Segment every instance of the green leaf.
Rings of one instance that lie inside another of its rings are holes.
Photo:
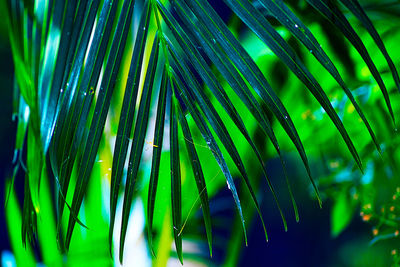
[[[307,0],[313,7],[323,15],[342,32],[345,36],[352,44],[356,49],[367,65],[382,91],[388,109],[394,123],[395,120],[389,96],[385,85],[382,79],[365,46],[360,38],[354,30],[344,15],[339,9],[332,1],[322,0]]]
[[[381,150],[379,144],[369,123],[356,101],[353,95],[344,82],[338,71],[330,59],[326,54],[314,36],[301,20],[297,18],[281,0],[276,0],[272,1],[260,0],[260,3],[283,25],[295,36],[301,41],[310,52],[332,76],[342,88],[350,100],[366,126],[375,145],[381,154]]]
[[[29,178],[28,174],[25,175],[24,190],[24,198],[22,214],[22,228],[21,226],[22,234],[22,244],[26,247],[27,240],[31,244],[36,237],[37,235],[37,211],[34,206],[32,200],[30,185]]]
[[[7,224],[7,231],[11,248],[17,264],[20,265],[31,266],[35,266],[35,258],[32,251],[30,244],[26,244],[22,241],[25,239],[24,235],[21,235],[21,231],[23,223],[22,219],[21,209],[15,190],[11,185],[11,181],[9,179],[5,179],[5,188],[11,187],[10,188],[9,204],[5,208],[5,220]],[[26,196],[25,200],[30,200],[30,198]]]
[[[225,54],[220,50],[217,52],[213,50],[220,47],[212,42],[212,36],[203,25],[200,21],[197,20],[188,22],[188,18],[194,18],[186,5],[174,1],[173,5],[180,16],[181,20],[186,23],[185,33],[190,33],[189,28],[194,29],[197,37],[189,36],[192,43],[196,38],[204,49],[210,59],[212,59],[218,68],[238,95],[244,101],[246,105],[260,121],[268,135],[273,142],[279,156],[281,157],[279,146],[265,113],[261,111],[261,107],[250,92],[237,71],[227,58],[221,59],[219,56]],[[215,77],[212,83],[205,79],[211,90],[217,97],[223,107],[227,112],[252,148],[261,166],[278,208],[281,215],[285,230],[287,230],[286,220],[281,209],[274,189],[268,176],[260,153],[248,133],[243,122],[223,88],[215,81]],[[214,116],[219,117],[212,105],[206,98],[204,93],[202,97],[207,103],[207,109],[210,109]],[[248,186],[249,182],[246,173],[242,167],[238,167]],[[202,94],[199,84],[190,86],[198,89],[193,92]],[[212,71],[203,64],[203,66],[213,79]],[[194,44],[188,49],[195,51],[196,44]],[[192,74],[188,82],[195,81]],[[186,66],[184,73],[190,73]],[[221,120],[217,118],[219,124],[223,124]],[[187,54],[188,58],[195,58],[188,54]],[[234,161],[238,164],[241,164],[239,157],[239,161]],[[192,61],[195,66],[197,62]],[[250,188],[251,194],[255,197]],[[197,57],[201,56],[197,52]],[[204,36],[207,32],[208,36]],[[186,48],[182,50],[188,51]]]
[[[58,143],[54,144],[57,148],[62,164],[59,168],[58,179],[64,182],[61,188],[65,196],[66,194],[74,163],[78,153],[81,149],[81,145],[84,139],[85,127],[89,114],[91,104],[94,97],[94,90],[97,86],[107,47],[110,36],[113,23],[116,14],[118,1],[113,3],[106,0],[101,11],[100,17],[88,52],[87,59],[85,63],[85,67],[79,81],[79,87],[74,95],[74,98],[67,115],[64,121],[59,121],[64,126],[57,128],[61,130],[60,139]],[[60,218],[62,214],[64,202],[59,202]]]
[[[184,89],[184,86],[181,81],[177,79],[177,75],[174,75],[173,78],[175,86],[174,87],[176,91],[175,95],[181,95],[183,103],[180,102],[181,106],[184,104],[188,109],[207,144],[215,158],[223,173],[227,181],[228,188],[232,193],[239,214],[243,229],[246,243],[247,245],[247,235],[246,235],[244,219],[240,202],[236,187],[233,180],[232,176],[221,152],[205,121],[198,109],[194,105],[194,103],[189,97]]]
[[[82,31],[82,24],[77,32],[79,35],[79,43],[76,44],[76,50],[70,50],[73,56],[75,55],[73,62],[71,58],[69,69],[65,71],[60,71],[59,75],[63,75],[65,79],[64,83],[61,87],[57,87],[57,91],[52,96],[50,103],[55,106],[54,117],[54,123],[41,127],[47,127],[49,132],[51,132],[52,138],[49,148],[49,156],[52,170],[60,190],[58,200],[59,209],[58,214],[59,224],[58,228],[60,228],[60,222],[63,211],[67,189],[69,184],[70,176],[65,177],[60,175],[60,171],[65,162],[63,161],[64,157],[62,149],[59,149],[59,142],[63,141],[62,137],[64,124],[72,103],[81,71],[84,60],[85,53],[88,45],[99,3],[95,2],[91,7],[90,11],[86,13],[84,26]],[[77,213],[75,210],[70,213],[75,217]],[[50,108],[46,113],[51,113],[53,112]],[[54,99],[58,99],[56,104]],[[44,146],[47,146],[47,140]],[[59,6],[55,9],[58,10]]]
[[[118,74],[130,26],[131,19],[133,12],[133,4],[124,10],[126,11],[125,16],[121,16],[116,29],[111,47],[110,54],[107,61],[94,112],[97,116],[93,117],[86,142],[84,146],[83,155],[78,164],[78,175],[77,188],[74,195],[72,210],[72,214],[77,212],[81,205],[84,196],[100,142],[104,127],[108,111],[111,101],[111,97],[115,86],[115,82]],[[68,246],[74,225],[74,219],[70,217],[69,224],[69,235],[67,235],[66,244],[68,249]]]
[[[358,154],[347,132],[325,93],[322,89],[317,81],[307,69],[291,48],[267,20],[263,17],[261,13],[257,10],[246,0],[239,0],[234,2],[231,0],[225,0],[229,7],[254,31],[261,40],[265,42],[268,46],[292,71],[307,87],[324,109],[342,136],[348,148],[361,171],[362,171],[362,164]]]
[[[192,168],[197,187],[202,209],[207,238],[210,252],[210,256],[212,257],[212,230],[211,219],[207,189],[203,173],[202,168],[194,143],[190,130],[189,126],[185,117],[179,105],[178,108],[178,116],[181,127],[185,141],[187,152],[188,152]]]
[[[131,135],[132,127],[135,111],[136,101],[139,88],[139,83],[141,74],[142,64],[151,12],[149,1],[147,1],[144,7],[138,27],[138,31],[136,35],[136,39],[131,61],[126,88],[119,120],[118,127],[117,136],[114,149],[112,170],[111,177],[110,210],[110,243],[111,241],[115,218],[115,214],[119,191],[129,143],[129,139]]]
[[[120,255],[119,259],[122,264],[123,252],[125,239],[127,228],[134,192],[134,187],[136,183],[139,168],[147,129],[153,84],[154,83],[159,51],[159,42],[158,35],[156,35],[154,40],[143,88],[139,108],[135,125],[129,161],[127,173],[124,198],[122,216],[120,240]]]
[[[76,0],[68,2],[66,11],[64,12],[65,4],[58,4],[54,6],[50,23],[46,45],[46,52],[45,56],[48,60],[42,70],[42,83],[41,87],[43,87],[41,95],[42,110],[41,115],[41,128],[42,142],[46,154],[53,134],[54,117],[55,119],[59,93],[62,86],[62,80],[67,70],[65,67],[67,58],[69,51],[75,51],[76,43],[78,32],[81,28],[76,26],[81,24],[84,17],[81,11],[82,7],[78,10],[75,27],[73,27],[74,23],[74,17],[77,6]],[[61,34],[58,46],[54,44],[58,38]],[[75,38],[71,38],[71,32],[73,28]],[[62,30],[60,35],[58,31],[61,28]],[[63,22],[63,12],[65,16],[65,18]],[[85,6],[87,2],[85,1]]]
[[[336,237],[342,232],[343,232],[352,220],[355,209],[355,207],[346,190],[341,190],[335,198],[335,201],[331,213],[331,236]]]
[[[162,77],[158,99],[157,111],[154,134],[153,149],[152,163],[151,168],[151,172],[149,182],[148,196],[147,213],[147,219],[148,241],[150,249],[154,256],[152,240],[153,240],[152,231],[154,209],[159,175],[160,164],[163,141],[165,122],[165,115],[166,109],[167,95],[168,79],[166,70],[164,69]]]
[[[317,189],[311,176],[311,172],[307,158],[302,144],[291,118],[283,105],[255,63],[229,30],[221,19],[206,1],[190,0],[188,3],[195,15],[202,20],[204,24],[215,37],[216,42],[218,42],[235,66],[248,81],[257,94],[261,97],[269,109],[276,117],[296,147],[301,157],[309,177],[312,182],[319,200],[320,200]]]
[[[361,22],[367,30],[384,56],[392,73],[393,78],[397,87],[400,91],[400,81],[398,73],[393,61],[386,50],[385,46],[373,24],[357,0],[339,0],[344,4]]]
[[[177,70],[179,70],[179,73],[183,76],[185,81],[189,86],[192,90],[196,97],[195,99],[189,100],[191,101],[199,103],[201,109],[204,113],[211,125],[214,130],[231,157],[242,176],[251,195],[253,201],[259,214],[265,233],[266,239],[268,238],[265,226],[260,209],[259,210],[259,205],[249,180],[243,163],[237,150],[235,145],[224,124],[209,100],[207,98],[201,88],[199,84],[195,82],[195,79],[187,67],[181,68],[184,64],[181,60],[181,64],[178,63],[176,58],[174,58]],[[282,216],[286,229],[286,222],[282,214]],[[189,96],[189,91],[184,92]],[[184,86],[180,87],[185,90]]]
[[[37,139],[32,125],[33,124],[32,120],[28,123],[27,144],[27,178],[29,181],[29,185],[31,200],[35,213],[39,213],[40,209],[39,198],[39,187],[44,160],[41,148],[40,139]]]
[[[176,249],[179,260],[183,265],[182,252],[182,237],[181,232],[182,220],[182,216],[181,175],[179,153],[178,130],[177,114],[176,107],[175,98],[171,97],[170,100],[170,143],[171,155],[170,159],[171,163],[171,190],[172,212],[173,231]]]

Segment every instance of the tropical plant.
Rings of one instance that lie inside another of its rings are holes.
[[[38,0],[7,0],[6,5],[10,41],[15,67],[14,111],[18,118],[14,164],[10,188],[21,169],[25,176],[25,187],[21,229],[23,243],[43,238],[43,229],[52,229],[47,238],[62,251],[70,250],[77,223],[84,228],[98,215],[90,216],[80,208],[88,202],[102,201],[99,177],[110,176],[109,225],[109,247],[111,252],[120,194],[124,189],[119,238],[119,260],[122,261],[132,203],[140,191],[146,207],[147,241],[151,252],[155,244],[162,243],[162,235],[153,243],[154,228],[162,229],[167,210],[171,213],[173,237],[178,258],[182,263],[182,235],[186,222],[182,214],[189,214],[198,201],[201,205],[209,251],[212,256],[212,232],[209,196],[216,193],[210,187],[221,172],[233,197],[246,244],[245,217],[234,177],[241,177],[244,186],[248,191],[246,200],[251,201],[261,220],[267,241],[268,237],[256,194],[259,190],[252,185],[248,167],[254,159],[267,181],[286,230],[286,220],[266,169],[265,144],[268,139],[286,174],[286,165],[280,143],[295,145],[320,205],[321,200],[300,135],[288,110],[295,108],[283,105],[284,93],[275,93],[286,86],[275,81],[272,87],[268,80],[276,78],[263,70],[258,57],[268,55],[267,59],[284,65],[297,80],[296,94],[301,95],[306,87],[312,95],[309,110],[315,109],[315,99],[325,115],[338,131],[353,159],[351,169],[355,163],[360,170],[364,170],[361,159],[347,129],[343,123],[339,108],[326,91],[331,90],[320,85],[324,83],[315,72],[316,68],[336,85],[357,116],[353,116],[354,123],[362,122],[368,133],[367,144],[382,155],[380,143],[356,99],[357,95],[351,90],[360,86],[354,78],[349,86],[341,73],[351,74],[351,67],[337,68],[342,59],[332,60],[316,37],[317,29],[311,29],[307,24],[325,25],[341,39],[345,38],[361,57],[383,96],[375,97],[383,101],[394,124],[395,114],[388,88],[400,88],[400,80],[394,63],[373,24],[357,0],[308,0],[289,4],[279,0],[225,0],[220,3],[204,0],[167,1],[99,0],[80,1]],[[394,78],[383,82],[382,66],[376,66],[363,40],[349,21],[350,13],[361,23],[385,58],[388,71]],[[257,55],[246,46],[234,28],[235,22],[239,25],[246,25],[260,44]],[[217,11],[228,7],[233,13],[233,20],[228,24]],[[289,194],[297,221],[299,216],[289,180],[285,173]],[[52,194],[55,198],[56,225],[44,224],[45,218],[53,217]],[[307,66],[302,55],[302,49],[315,58],[314,67]],[[18,211],[14,193],[11,188],[6,204]],[[47,259],[49,264],[62,259],[53,249],[53,258]],[[306,12],[312,12],[314,21],[305,21],[311,16],[300,17]],[[96,191],[87,193],[91,183],[97,183]],[[99,228],[108,227],[103,215]],[[256,140],[255,129],[260,130],[261,142]],[[244,153],[251,153],[251,160],[243,158]],[[156,204],[162,207],[160,213],[154,208]],[[171,199],[171,205],[165,204],[165,198]],[[102,213],[100,206],[93,213]],[[334,50],[337,43],[330,42]],[[215,162],[208,159],[213,155]]]

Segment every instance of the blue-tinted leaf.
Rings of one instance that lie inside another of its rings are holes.
[[[242,225],[244,233],[245,240],[247,245],[247,237],[245,227],[244,219],[240,202],[236,187],[233,180],[232,176],[221,152],[205,121],[201,114],[195,106],[193,101],[190,100],[186,94],[183,88],[184,86],[179,79],[177,80],[174,74],[174,87],[176,91],[176,95],[182,95],[182,101],[181,106],[184,104],[188,109],[201,133],[204,139],[209,147],[222,171],[227,181],[228,187],[231,191],[237,208]]]
[[[136,182],[140,163],[145,139],[147,128],[153,84],[154,83],[159,51],[159,42],[158,35],[156,35],[154,42],[143,87],[139,108],[135,125],[129,161],[126,181],[124,198],[122,216],[120,240],[120,255],[119,259],[122,264],[124,244],[127,228],[134,192],[134,187]]]
[[[393,121],[395,120],[389,96],[385,85],[382,79],[365,46],[360,38],[354,30],[344,15],[339,9],[332,1],[322,0],[307,0],[311,5],[323,15],[343,33],[356,49],[367,65],[382,91],[388,109]]]
[[[203,173],[201,164],[198,156],[196,150],[189,126],[183,113],[180,107],[178,105],[178,114],[179,122],[181,126],[185,142],[192,168],[198,191],[202,209],[207,238],[210,252],[210,256],[212,257],[212,234],[211,217],[210,212],[208,195],[205,181]]]
[[[189,0],[188,4],[197,17],[202,20],[204,24],[214,36],[217,43],[219,43],[229,58],[248,81],[257,94],[260,96],[267,106],[270,111],[274,114],[296,147],[301,157],[307,172],[314,186],[318,199],[320,199],[319,195],[311,175],[308,161],[302,144],[291,119],[285,108],[255,63],[229,30],[222,20],[208,3],[202,0]]]
[[[81,205],[95,159],[103,131],[115,84],[116,79],[118,74],[129,30],[133,11],[133,4],[128,0],[125,16],[121,16],[114,34],[113,43],[112,41],[110,52],[105,68],[94,112],[98,116],[94,116],[91,123],[88,136],[85,143],[83,155],[78,164],[78,179],[73,201],[72,210],[75,213]],[[67,249],[68,247],[75,221],[70,217],[66,241]]]
[[[400,89],[400,81],[398,73],[393,61],[389,55],[386,49],[384,44],[379,35],[379,34],[373,25],[372,22],[367,15],[357,0],[340,0],[362,23],[369,33],[374,40],[378,47],[381,51],[385,58],[392,73],[393,78],[399,91]]]
[[[176,105],[175,101],[177,101],[174,97],[170,97],[170,147],[171,155],[170,159],[171,173],[171,192],[172,212],[173,232],[177,254],[181,264],[183,264],[182,253],[182,234],[181,236],[182,215],[181,176],[180,165],[179,152],[178,131],[178,127]]]
[[[154,207],[157,189],[162,148],[165,123],[165,117],[167,97],[167,89],[168,79],[166,70],[164,70],[161,83],[157,108],[157,112],[155,126],[153,146],[153,151],[151,171],[149,182],[148,198],[147,211],[147,218],[148,240],[149,245],[150,249],[154,255],[152,244],[152,227],[153,221]]]
[[[147,1],[144,7],[138,27],[138,31],[136,37],[127,83],[118,125],[117,137],[114,149],[111,179],[110,208],[110,241],[111,239],[114,225],[116,206],[118,198],[119,190],[122,178],[123,170],[125,164],[129,141],[131,134],[132,127],[135,111],[136,101],[139,88],[139,84],[141,73],[143,58],[151,11],[149,2]]]
[[[310,52],[332,76],[342,88],[348,97],[363,121],[367,128],[373,141],[379,152],[381,152],[379,144],[369,123],[353,96],[351,92],[345,84],[342,78],[334,65],[314,36],[301,20],[297,18],[281,0],[276,0],[272,1],[260,0],[260,3],[283,25],[294,35],[301,41]]]

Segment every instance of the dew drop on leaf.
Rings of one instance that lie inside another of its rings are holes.
[[[231,188],[228,182],[227,183],[228,189],[231,190]]]

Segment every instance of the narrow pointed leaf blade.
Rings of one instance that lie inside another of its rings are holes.
[[[399,77],[398,72],[393,61],[389,55],[387,50],[379,34],[371,21],[360,4],[358,0],[339,0],[344,4],[362,23],[369,33],[384,56],[392,73],[393,78],[397,87],[400,91],[400,81]]]
[[[156,35],[154,40],[149,62],[143,87],[139,108],[135,125],[127,173],[124,198],[122,216],[120,240],[120,252],[119,257],[121,264],[122,262],[125,239],[134,192],[134,187],[136,183],[146,134],[147,130],[150,108],[152,92],[156,72],[159,50],[159,42],[158,35]]]
[[[177,254],[181,264],[183,264],[182,253],[182,237],[181,233],[182,221],[182,207],[181,184],[181,176],[180,165],[179,152],[178,131],[178,127],[176,107],[175,98],[171,96],[170,115],[170,145],[171,155],[170,159],[171,173],[171,192],[172,212],[173,232]]]
[[[152,230],[154,209],[159,175],[160,164],[163,141],[165,122],[166,105],[167,99],[167,95],[168,79],[166,70],[164,69],[161,83],[157,108],[157,112],[155,125],[153,147],[153,152],[151,170],[149,182],[148,196],[147,213],[147,219],[148,241],[151,252],[154,254],[152,240]]]
[[[210,255],[212,258],[212,230],[210,210],[209,205],[209,200],[206,185],[203,173],[202,168],[194,143],[190,130],[189,126],[183,113],[180,107],[178,105],[178,116],[181,127],[185,141],[186,147],[188,153],[197,187],[201,204],[206,232]]]
[[[123,170],[125,164],[129,142],[129,139],[131,135],[132,127],[135,111],[136,101],[139,88],[139,83],[141,74],[142,64],[149,24],[151,10],[149,2],[148,0],[143,9],[137,32],[127,82],[118,125],[117,136],[114,148],[113,161],[112,165],[111,180],[110,207],[110,236],[111,238],[114,225],[116,208],[120,185],[122,180]]]

